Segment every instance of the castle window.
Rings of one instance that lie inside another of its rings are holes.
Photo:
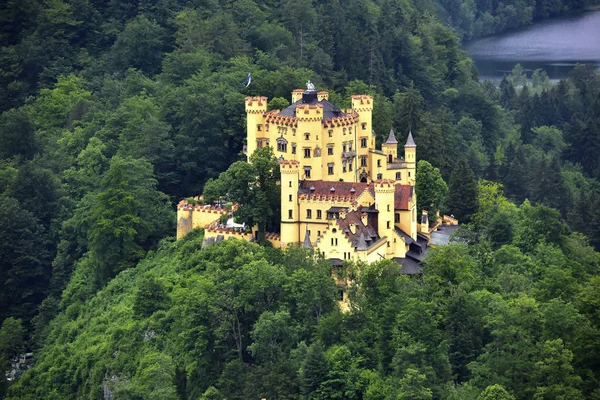
[[[265,129],[268,133],[269,131],[269,124],[266,124],[265,127]]]
[[[312,219],[312,211],[311,209],[307,209],[307,219]]]
[[[401,180],[401,172],[397,172],[396,175],[396,180]]]
[[[353,164],[351,161],[348,165],[349,169],[349,171],[352,171],[353,169]]]
[[[293,210],[288,210],[288,217],[289,219],[293,219]]]
[[[377,162],[377,167],[381,167],[381,159],[378,159]]]
[[[334,173],[334,163],[328,163],[328,173],[329,175],[333,175]]]
[[[257,131],[260,132],[262,131],[262,126],[263,125],[259,124],[257,126]]]
[[[380,173],[378,175],[377,173],[377,178],[375,179],[380,180],[382,179],[382,174]]]
[[[328,151],[328,155],[333,155],[333,145],[328,145],[327,147]]]
[[[318,219],[322,219],[322,210],[317,210],[317,213],[316,218]]]
[[[287,141],[283,140],[277,140],[277,150],[280,152],[287,152]]]
[[[408,172],[408,176],[410,179],[411,175],[411,172]]]
[[[310,140],[310,133],[305,133],[305,140]]]
[[[333,130],[328,130],[328,136],[331,137],[332,137],[333,134]]]
[[[386,222],[387,229],[390,229],[390,221],[386,221],[387,223]]]
[[[292,187],[292,183],[291,180],[289,183],[289,187]]]
[[[338,244],[338,239],[336,238],[332,238],[331,241],[331,245],[333,246],[337,246]]]
[[[311,149],[309,148],[304,148],[304,158],[311,158]]]
[[[348,151],[352,151],[353,147],[353,143],[351,140],[348,144]]]
[[[395,221],[393,222],[397,223],[400,223],[400,215],[399,213],[395,213]]]
[[[367,123],[362,122],[364,123],[360,124],[362,125],[362,130],[366,130],[367,128]]]
[[[343,152],[346,152],[347,147],[345,143],[343,145]]]
[[[305,178],[310,178],[311,176],[311,167],[307,167],[309,166],[305,167],[304,168],[304,172]]]
[[[321,235],[321,231],[319,231],[321,230],[317,231],[317,237],[320,237]]]
[[[347,171],[347,162],[345,161],[344,160],[342,164],[343,168],[342,169],[344,173]]]
[[[296,144],[294,143],[292,143],[292,154],[296,154]]]
[[[361,140],[361,147],[363,148],[367,148],[367,138],[363,138],[359,139]]]
[[[346,128],[343,128],[343,135],[346,135]]]
[[[361,163],[361,167],[366,167],[367,165],[367,158],[366,156],[362,156],[360,157]]]
[[[388,162],[391,163],[393,162],[393,158],[392,154],[389,154],[388,157]]]
[[[289,197],[289,202],[293,202],[293,195],[290,194]]]
[[[390,210],[390,206],[388,203],[387,208],[388,213]]]

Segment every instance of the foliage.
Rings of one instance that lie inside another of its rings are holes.
[[[434,168],[430,163],[424,160],[420,160],[417,165],[416,181],[415,188],[418,194],[417,203],[417,211],[427,210],[431,216],[431,223],[435,222],[435,216],[442,206],[447,194],[448,188],[441,175],[438,168]]]

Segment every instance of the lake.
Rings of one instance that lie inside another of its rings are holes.
[[[563,78],[570,72],[577,63],[590,63],[600,66],[600,10],[595,10],[576,15],[543,21],[527,27],[501,34],[464,43],[463,47],[474,61],[480,73],[481,79],[500,80],[504,74],[508,74],[517,63],[521,64],[531,78],[532,70],[539,69],[545,70],[550,78],[554,80]]]

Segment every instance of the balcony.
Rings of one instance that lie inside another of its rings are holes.
[[[344,159],[356,157],[356,151],[352,150],[351,151],[343,152],[342,154],[342,158],[344,158]]]

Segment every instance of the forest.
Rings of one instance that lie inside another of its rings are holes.
[[[21,0],[0,3],[0,365],[8,372],[12,358],[24,352],[34,352],[33,368],[11,383],[0,373],[0,396],[12,399],[102,399],[108,392],[116,399],[600,399],[599,245],[600,241],[600,75],[591,65],[576,66],[569,78],[554,84],[539,70],[528,81],[519,65],[499,84],[480,82],[476,68],[460,47],[461,40],[495,33],[598,4],[590,0],[449,1],[441,0],[306,0],[277,2],[272,0],[172,0],[125,2],[102,0]],[[273,108],[288,106],[291,92],[309,80],[330,93],[331,102],[347,108],[354,93],[374,95],[374,129],[380,144],[393,126],[403,144],[410,129],[418,146],[417,191],[421,207],[454,213],[463,223],[457,244],[433,250],[425,262],[423,275],[414,279],[399,274],[396,264],[349,265],[332,273],[353,278],[351,313],[340,314],[330,265],[300,249],[278,250],[232,241],[201,251],[202,231],[175,242],[175,202],[202,192],[206,183],[246,156],[241,153],[245,138],[244,97],[267,95]],[[251,86],[240,84],[251,73]]]

